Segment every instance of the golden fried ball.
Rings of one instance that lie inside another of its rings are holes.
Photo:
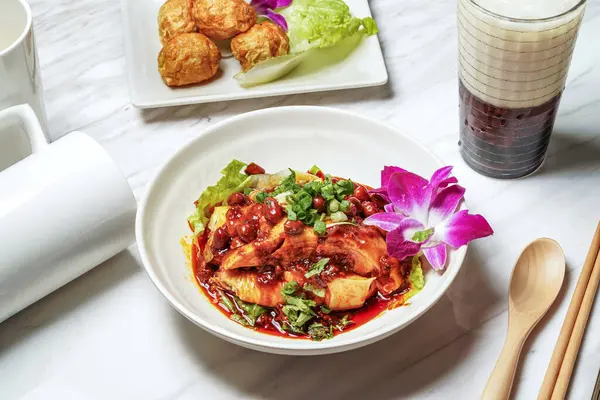
[[[169,0],[161,6],[158,15],[159,34],[161,42],[163,45],[173,37],[181,33],[195,32],[197,28],[191,14],[192,0]]]
[[[193,0],[192,15],[200,32],[215,40],[223,40],[228,39],[251,28],[256,23],[257,15],[253,7],[243,0]]]
[[[158,69],[164,82],[169,86],[181,86],[196,83],[207,80],[213,77],[218,71],[221,58],[221,54],[216,45],[207,37],[200,33],[184,33],[174,37],[166,43],[160,52],[158,58]]]
[[[246,72],[256,64],[267,59],[284,55],[289,54],[289,39],[285,32],[280,26],[268,21],[266,21],[254,26],[246,32],[238,35],[231,40],[231,49],[234,56],[240,63],[243,71]]]

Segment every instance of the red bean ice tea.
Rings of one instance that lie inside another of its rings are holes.
[[[542,164],[547,150],[576,39],[585,6],[585,0],[458,0],[460,143],[462,157],[469,166],[479,173],[496,178],[519,178],[535,172]]]

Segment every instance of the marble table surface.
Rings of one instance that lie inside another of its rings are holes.
[[[503,344],[507,325],[507,290],[511,269],[523,245],[542,235],[558,240],[565,250],[568,266],[567,280],[557,302],[526,343],[515,383],[514,399],[535,399],[600,213],[600,51],[600,3],[589,3],[544,169],[528,179],[509,181],[490,180],[468,169],[458,154],[456,6],[453,0],[371,0],[371,7],[381,30],[380,37],[390,78],[384,87],[140,111],[130,105],[126,80],[120,6],[117,0],[31,0],[51,134],[53,140],[75,129],[89,133],[105,147],[129,179],[137,198],[141,197],[148,179],[176,149],[213,123],[247,111],[285,105],[328,105],[367,115],[411,133],[437,153],[446,163],[456,165],[456,173],[467,188],[471,209],[486,215],[496,232],[493,238],[473,244],[459,276],[442,300],[416,322],[390,338],[358,350],[332,356],[300,358],[264,354],[241,348],[209,335],[183,318],[163,299],[142,270],[135,245],[0,325],[0,399],[145,399],[361,399],[470,399],[479,397]],[[571,399],[589,399],[600,365],[600,312],[597,306],[591,317],[569,393]]]

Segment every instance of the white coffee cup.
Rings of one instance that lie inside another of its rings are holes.
[[[45,132],[48,132],[46,116],[43,104],[41,80],[32,23],[32,12],[25,0],[0,0],[0,110],[19,104],[29,104],[35,112]]]
[[[26,104],[0,111],[0,161],[10,159],[4,166],[0,165],[0,322],[123,250],[134,241],[134,227],[137,204],[127,181],[102,147],[87,135],[75,131],[49,145],[33,110]],[[13,159],[15,154],[29,155],[19,161]],[[2,137],[11,137],[3,142]]]

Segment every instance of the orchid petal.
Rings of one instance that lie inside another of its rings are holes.
[[[444,242],[433,247],[425,248],[424,246],[422,249],[424,255],[434,270],[438,271],[444,269],[446,263],[447,257],[447,246]]]
[[[441,189],[442,189],[452,184],[458,183],[458,181],[456,177],[450,177],[440,182],[439,187]]]
[[[442,242],[446,243],[455,248],[462,246],[473,240],[489,236],[493,234],[493,230],[483,216],[478,215],[469,214],[467,210],[460,210],[435,228],[435,232],[430,240]]]
[[[399,167],[393,166],[384,166],[384,167],[381,173],[381,182],[382,188],[387,190],[387,188],[390,178],[394,173],[399,172],[407,172],[407,171]],[[423,179],[423,186],[427,185],[427,180]]]
[[[427,182],[425,179],[411,172],[395,172],[390,178],[388,184],[388,195],[396,207],[404,213],[424,223],[427,222],[428,209],[430,199],[429,194],[424,188],[423,182]]]
[[[437,170],[433,173],[428,185],[427,186],[427,190],[429,194],[431,202],[437,194],[441,183],[445,181],[449,176],[453,168],[452,166],[447,166],[441,168]]]
[[[277,7],[278,1],[276,0],[252,0],[250,4],[253,7],[258,10],[274,9]]]
[[[385,212],[390,213],[391,213],[395,212],[395,208],[392,202],[388,204],[387,203],[384,207]]]
[[[415,233],[423,229],[425,227],[418,221],[411,218],[405,218],[396,229],[388,233],[386,239],[388,254],[400,260],[410,256],[416,255],[420,250],[422,245],[426,243],[418,243],[411,240],[411,239]]]
[[[367,225],[376,226],[388,232],[394,230],[399,227],[402,221],[406,218],[404,215],[392,212],[387,212],[383,213],[378,213],[374,214],[363,220],[363,224]]]
[[[462,200],[466,189],[458,185],[453,185],[441,190],[434,198],[429,208],[428,226],[433,227],[439,224],[453,214],[461,200]]]
[[[283,30],[287,32],[288,31],[288,27],[287,23],[285,19],[282,15],[278,14],[271,10],[267,10],[265,17],[266,17],[276,24],[280,26]]]
[[[275,8],[277,8],[288,7],[292,2],[292,0],[276,0],[276,4]]]

